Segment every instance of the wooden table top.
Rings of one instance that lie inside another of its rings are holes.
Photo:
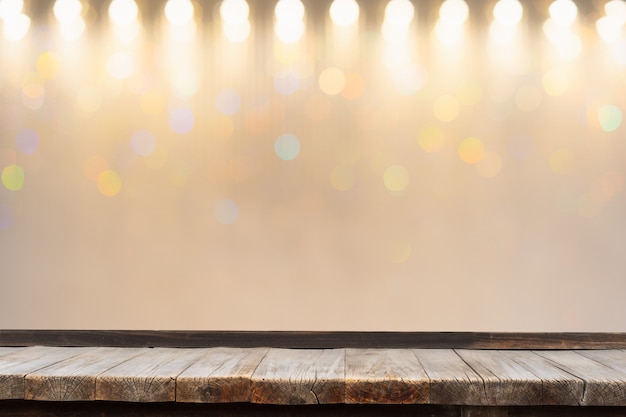
[[[462,349],[371,349],[349,348],[325,349],[240,348],[132,348],[102,347],[32,347],[0,347],[0,400],[91,401],[221,403],[294,404],[430,404],[492,406],[551,405],[574,406],[626,406],[626,350],[484,350]]]

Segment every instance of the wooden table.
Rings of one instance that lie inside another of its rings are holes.
[[[391,347],[342,347],[326,342],[329,347],[293,348],[266,346],[159,347],[107,346],[125,344],[118,341],[98,339],[103,347],[74,338],[73,346],[42,346],[24,339],[17,343],[13,332],[0,332],[0,369],[0,416],[40,415],[53,416],[92,415],[96,416],[185,415],[247,416],[256,415],[360,415],[475,417],[492,416],[626,416],[626,352],[619,339],[601,346],[593,337],[587,343],[578,339],[575,350],[566,347],[539,349],[529,336],[527,343],[533,349],[524,349],[520,346],[507,348],[397,347],[398,342],[387,342]],[[486,338],[501,347],[507,344],[500,340]],[[353,345],[348,341],[336,345]]]

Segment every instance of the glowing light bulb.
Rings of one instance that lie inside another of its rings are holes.
[[[7,22],[11,20],[17,16],[21,15],[23,10],[24,4],[23,0],[0,0],[0,20]]]
[[[414,7],[410,0],[390,0],[385,9],[385,20],[392,24],[408,25],[412,20],[414,16]]]
[[[598,34],[603,41],[610,44],[615,43],[620,40],[622,33],[622,23],[616,18],[612,16],[604,16],[596,21],[596,27]]]
[[[113,0],[110,5],[108,10],[109,16],[112,22],[118,25],[129,25],[133,23],[138,17],[138,6],[134,0]]]
[[[360,11],[358,3],[354,0],[334,0],[329,9],[331,19],[336,25],[347,27],[352,25],[358,21]]]
[[[555,0],[549,7],[549,13],[552,20],[558,25],[564,27],[568,27],[572,25],[576,19],[578,12],[576,4],[571,0]]]
[[[164,11],[166,18],[171,24],[179,26],[185,25],[189,23],[193,20],[194,14],[194,7],[190,0],[168,0],[165,7]]]
[[[58,21],[62,23],[69,23],[77,20],[81,15],[83,6],[79,0],[56,0],[53,9],[54,14]]]
[[[523,16],[523,7],[519,1],[520,0],[499,0],[496,4],[493,11],[494,19],[497,23],[504,26],[509,25],[514,25],[518,24],[521,20]]]
[[[622,24],[626,24],[626,2],[619,0],[611,0],[605,4],[605,9],[606,15],[615,19]]]
[[[277,21],[275,25],[275,32],[277,37],[282,41],[286,43],[295,43],[303,36],[304,32],[304,23],[301,21],[287,22],[289,21]]]
[[[279,0],[275,7],[275,16],[277,21],[281,22],[294,21],[299,21],[303,20],[305,14],[305,10],[304,6],[300,0]]]
[[[469,15],[469,8],[467,4],[464,0],[445,0],[442,4],[440,8],[439,15],[441,21],[447,24],[451,24],[460,25],[464,23],[467,19]]]
[[[21,39],[25,36],[28,31],[30,27],[31,21],[29,17],[21,13],[13,16],[8,20],[5,20],[3,26],[3,30],[5,37],[11,40],[16,41]]]
[[[236,24],[240,24],[248,20],[249,14],[249,7],[248,3],[244,0],[223,0],[220,7],[220,15],[223,21],[229,24],[235,25]]]

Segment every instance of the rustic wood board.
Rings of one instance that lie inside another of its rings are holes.
[[[265,404],[320,404],[343,403],[345,395],[345,349],[320,350],[298,349],[270,349],[253,374],[251,380],[251,402]]]
[[[212,348],[204,350],[206,353],[199,357],[193,364],[176,378],[176,401],[181,402],[212,403],[239,402],[249,402],[251,397],[251,377],[258,366],[269,350],[269,348]]]
[[[25,399],[25,376],[30,373],[36,371],[84,352],[90,348],[76,348],[72,349],[35,346],[37,347],[18,348],[13,352],[7,353],[6,351],[0,358],[0,400],[15,399]]]
[[[88,348],[80,354],[35,372],[28,374],[25,379],[25,399],[32,400],[55,401],[86,401],[95,399],[96,377],[101,373],[139,354],[142,350],[135,348],[103,348]],[[70,352],[76,348],[63,348]]]
[[[345,403],[350,404],[424,404],[429,402],[429,378],[412,350],[406,349],[346,349],[346,394]]]
[[[531,372],[510,358],[505,351],[469,350],[455,350],[459,355],[474,371],[480,375],[484,382],[484,389],[489,405],[540,405],[542,401],[542,380]]]
[[[25,348],[15,347],[0,347],[0,356],[4,355],[5,354],[11,354],[23,349]]]
[[[626,351],[618,350],[582,350],[576,352],[588,358],[614,369],[625,374],[626,374]]]
[[[430,404],[489,405],[482,379],[453,349],[417,349],[413,351],[426,373],[430,381]]]
[[[569,373],[557,367],[549,360],[530,351],[507,351],[502,353],[511,360],[517,363],[531,372],[542,380],[542,398],[541,405],[566,405],[575,406],[580,405],[583,396],[584,388],[584,381]]]
[[[149,402],[157,402],[176,401],[176,377],[191,365],[205,350],[199,349],[153,348],[155,349],[142,349],[141,354],[112,368],[98,375],[95,383],[96,399],[110,401]]]
[[[575,351],[536,351],[537,354],[550,360],[559,368],[580,378],[585,382],[585,390],[581,401],[581,405],[615,406],[626,406],[626,373],[617,370],[580,354]]]

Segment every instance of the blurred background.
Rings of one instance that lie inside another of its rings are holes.
[[[0,328],[277,330],[536,331],[626,331],[626,201],[623,188],[626,165],[626,1],[478,0],[278,0],[49,0],[0,0]]]

